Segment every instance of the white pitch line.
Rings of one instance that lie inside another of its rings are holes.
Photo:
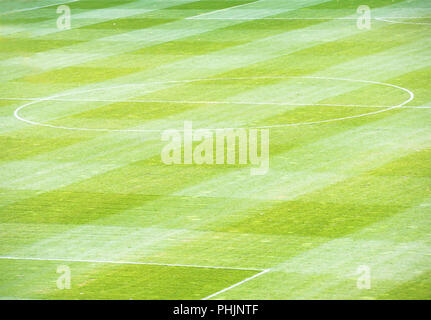
[[[197,18],[198,17],[199,17],[212,14],[226,11],[232,9],[247,6],[258,2],[261,0],[257,0],[257,1],[252,2],[235,6],[226,8],[213,11],[205,13],[190,17],[184,19],[188,20],[192,20]]]
[[[405,17],[399,16],[397,17],[377,17],[373,19],[431,19],[431,17]]]
[[[74,262],[98,263],[111,264],[118,264],[141,265],[163,266],[172,267],[187,267],[191,268],[214,269],[230,270],[251,271],[261,271],[255,275],[245,279],[235,284],[208,296],[201,300],[207,300],[217,295],[227,291],[240,285],[251,280],[256,278],[270,271],[271,269],[242,268],[236,267],[205,266],[201,265],[192,265],[174,264],[152,263],[139,262],[123,261],[89,260],[85,259],[74,259],[52,258],[21,257],[0,256],[0,259],[5,260],[19,260],[42,261]]]
[[[3,15],[11,14],[16,13],[28,11],[45,8],[49,7],[54,6],[71,3],[81,1],[79,0],[71,0],[69,1],[64,1],[59,3],[55,3],[42,6],[27,8],[15,10],[10,11],[3,13],[0,14],[0,16]]]
[[[239,286],[244,283],[256,278],[272,270],[270,269],[266,269],[261,272],[253,276],[239,282],[231,286],[217,292],[213,294],[202,299],[203,300],[207,300],[212,298],[216,296],[229,290]]]
[[[257,129],[276,128],[320,124],[359,118],[378,114],[384,112],[404,107],[404,106],[412,101],[415,96],[413,92],[405,88],[391,84],[376,81],[352,79],[328,77],[308,76],[280,76],[278,77],[247,77],[225,78],[209,78],[203,79],[175,80],[147,83],[150,84],[183,83],[188,83],[208,81],[244,80],[269,79],[305,79],[328,80],[346,81],[371,84],[386,86],[399,89],[409,94],[409,98],[400,104],[386,108],[380,110],[357,115],[338,118],[319,121],[285,124],[267,126],[235,128],[229,128],[231,129]],[[97,128],[86,128],[76,127],[56,126],[26,119],[20,116],[19,113],[22,109],[34,104],[56,98],[76,94],[89,92],[106,89],[112,89],[130,86],[138,86],[143,84],[126,84],[107,88],[97,88],[75,92],[64,93],[44,98],[24,104],[17,108],[14,112],[14,118],[32,125],[67,130],[102,132],[161,132],[164,130],[158,129],[119,129]],[[224,128],[207,128],[207,130],[213,130],[222,129]]]
[[[403,24],[420,25],[431,25],[431,23],[427,23],[411,22],[401,21],[397,21],[391,20],[395,18],[375,18],[376,20],[381,21],[397,24]],[[421,19],[428,19],[428,17],[425,17]],[[406,19],[414,19],[412,18],[403,18]],[[418,19],[420,19],[419,17]]]
[[[357,20],[357,18],[298,18],[270,17],[264,17],[260,18],[256,17],[257,18],[245,17],[207,17],[203,18],[195,17],[197,18],[190,17],[192,18],[187,18],[185,19],[194,20]]]
[[[209,266],[199,265],[194,265],[172,264],[157,263],[141,262],[121,261],[97,260],[75,259],[51,258],[24,257],[20,257],[0,256],[0,259],[5,260],[20,260],[43,261],[48,261],[71,262],[80,262],[93,263],[116,264],[120,264],[143,265],[163,266],[174,267],[185,267],[196,268],[217,269],[232,270],[253,271],[265,271],[265,269],[246,268],[234,267]]]
[[[67,102],[106,102],[121,103],[125,102],[136,103],[167,103],[190,104],[222,104],[245,105],[266,105],[289,106],[320,106],[337,107],[372,108],[390,108],[391,106],[360,105],[352,104],[336,104],[302,103],[274,102],[257,102],[235,101],[200,101],[178,100],[138,100],[134,99],[130,100],[112,99],[78,99],[36,98],[16,98],[0,97],[0,100],[21,101],[41,101],[41,99],[44,101]],[[406,106],[402,108],[427,109],[431,107],[423,106]]]
[[[255,17],[256,18],[248,17],[207,17],[201,18],[198,16],[194,17],[187,18],[185,19],[194,20],[358,20],[358,17],[261,17],[263,18]],[[371,19],[382,21],[396,23],[402,23],[404,22],[391,21],[388,19],[428,19],[428,17],[382,17],[376,18],[378,17]],[[428,23],[408,23],[411,24],[430,24]]]
[[[190,104],[222,104],[245,105],[272,105],[285,106],[283,105],[292,106],[318,106],[341,107],[352,107],[375,108],[388,108],[392,106],[383,106],[361,105],[337,104],[327,104],[305,103],[272,102],[261,102],[227,101],[200,101],[178,100],[138,100],[102,99],[60,99],[52,98],[54,99],[44,98],[43,101],[70,102],[111,102],[118,103],[116,102],[146,103],[167,103]],[[40,101],[42,98],[0,98],[0,100],[7,100],[30,101]]]

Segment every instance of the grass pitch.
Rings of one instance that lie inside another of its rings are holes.
[[[264,0],[260,1],[226,0],[199,1],[191,0],[64,1],[71,11],[71,29],[63,30],[57,26],[59,0],[0,1],[0,298],[9,299],[431,299],[431,7],[429,1],[371,0],[371,29],[357,28],[357,8],[366,2],[353,0]],[[266,175],[250,176],[250,165],[165,165],[161,160],[160,130],[180,128],[185,121],[193,121],[195,128],[270,127],[270,169]],[[70,273],[70,289],[61,290],[57,285],[65,267]]]

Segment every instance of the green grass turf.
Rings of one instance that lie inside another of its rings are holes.
[[[431,7],[427,0],[380,0],[371,2],[372,17],[413,17],[421,19],[400,19],[407,24],[372,20],[372,30],[358,30],[355,19],[335,20],[322,18],[356,18],[360,0],[254,1],[238,0],[149,0],[107,1],[83,0],[68,4],[72,11],[72,30],[58,30],[55,0],[0,2],[0,299],[202,299],[259,273],[263,268],[271,271],[213,297],[217,299],[431,299],[431,226]],[[265,176],[250,176],[250,165],[165,165],[159,156],[164,145],[159,133],[95,132],[44,127],[25,123],[14,117],[14,111],[30,99],[60,95],[60,101],[40,101],[19,112],[25,119],[62,127],[118,129],[152,129],[181,128],[186,119],[196,127],[272,126],[355,116],[399,104],[409,98],[407,91],[373,84],[329,79],[358,79],[392,84],[412,91],[415,97],[405,108],[337,122],[270,129],[270,169]],[[57,267],[67,265],[71,271],[71,290],[61,290],[56,287]],[[357,289],[358,267],[366,265],[371,269],[371,289]],[[152,264],[113,264],[106,261],[142,262]],[[263,105],[254,103],[287,102],[291,105]],[[42,260],[9,260],[4,257],[35,258]],[[233,103],[213,104],[204,101],[227,101]],[[189,84],[183,80],[203,79]],[[214,269],[207,266],[238,268]],[[132,100],[165,102],[126,102]],[[200,19],[186,19],[201,14]]]

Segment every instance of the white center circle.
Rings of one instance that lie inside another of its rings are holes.
[[[105,88],[96,88],[73,92],[66,93],[38,99],[25,104],[19,107],[15,110],[14,115],[18,120],[23,121],[29,124],[39,126],[67,130],[110,132],[160,132],[165,129],[121,129],[99,128],[70,127],[64,126],[57,126],[26,119],[20,115],[20,111],[32,105],[45,101],[54,101],[60,98],[78,94],[83,94],[96,91],[107,90],[111,90],[120,88],[153,84],[164,84],[187,83],[210,81],[248,80],[271,79],[306,79],[329,80],[333,80],[371,84],[395,88],[403,91],[409,94],[409,98],[403,102],[397,105],[385,107],[380,110],[356,115],[331,119],[326,120],[298,123],[280,124],[276,125],[241,127],[244,128],[252,129],[275,128],[326,123],[363,117],[377,114],[403,107],[414,99],[414,93],[405,88],[391,84],[376,81],[349,79],[328,77],[286,76],[284,77],[251,77],[229,78],[179,80],[165,81],[137,84],[127,84]],[[188,101],[181,101],[181,103],[232,103],[230,102]],[[113,100],[113,102],[133,102],[133,100]],[[206,128],[210,130],[223,129],[226,128]],[[99,100],[89,100],[92,101],[109,101],[101,99]],[[254,104],[252,103],[241,103],[244,104]],[[230,129],[240,129],[230,127]],[[152,101],[143,101],[147,103]],[[309,106],[314,104],[305,104]],[[165,101],[168,102],[176,102],[174,101]],[[376,108],[382,106],[375,106]],[[283,103],[287,105],[289,103]]]

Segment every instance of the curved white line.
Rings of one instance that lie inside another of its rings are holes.
[[[402,107],[413,100],[415,96],[411,91],[405,88],[391,84],[375,81],[351,79],[328,77],[298,76],[287,76],[285,77],[248,77],[226,78],[200,79],[163,81],[148,83],[144,85],[153,84],[180,83],[187,83],[209,81],[245,80],[272,79],[310,79],[344,81],[356,82],[373,84],[391,87],[399,89],[408,93],[410,97],[401,104],[376,111],[358,115],[332,119],[327,120],[299,123],[266,126],[235,128],[229,128],[232,129],[253,129],[274,128],[295,126],[317,124],[326,123],[357,118],[373,115],[388,111]],[[75,92],[71,92],[38,99],[38,100],[27,103],[19,107],[14,112],[14,116],[19,120],[34,125],[67,130],[91,131],[102,132],[160,132],[164,129],[125,129],[85,128],[58,126],[42,123],[26,119],[20,116],[19,112],[23,109],[31,105],[44,101],[49,101],[53,99],[74,94],[79,94],[102,90],[134,86],[139,86],[144,84],[126,84],[107,88],[96,88]],[[226,129],[224,128],[205,128],[209,130]]]

